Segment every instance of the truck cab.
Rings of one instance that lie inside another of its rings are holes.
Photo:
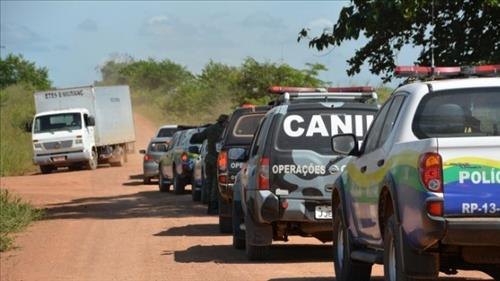
[[[94,132],[95,121],[86,108],[77,108],[77,109],[48,111],[35,115],[32,128],[32,137],[34,153],[33,158],[33,162],[40,167],[42,173],[48,173],[60,166],[67,166],[74,167],[83,163],[90,169],[95,169],[98,159],[95,151]]]

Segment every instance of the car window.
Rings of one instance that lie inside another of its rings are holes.
[[[299,108],[301,109],[288,110],[287,114],[281,117],[276,127],[277,135],[275,142],[276,148],[282,151],[299,150],[310,150],[324,155],[333,154],[331,147],[331,137],[340,134],[345,134],[354,133],[360,142],[366,133],[375,115],[375,110],[351,109],[334,109],[325,107],[321,109]]]
[[[261,121],[258,127],[257,131],[254,136],[252,142],[251,150],[250,152],[250,156],[255,156],[257,153],[259,145],[259,140],[262,129],[263,126],[265,121],[268,118],[264,117]]]
[[[161,128],[158,133],[157,136],[158,138],[163,137],[172,137],[172,135],[178,130],[175,128]]]
[[[494,88],[476,88],[453,90],[442,91],[431,93],[422,99],[413,122],[413,130],[416,136],[420,138],[443,137],[461,137],[484,136],[500,136],[500,88],[496,87]]]
[[[150,153],[151,152],[166,152],[167,150],[167,146],[165,142],[151,142],[148,149]]]
[[[378,114],[377,114],[375,119],[368,133],[368,135],[364,143],[364,148],[363,150],[365,153],[370,152],[376,149],[377,147],[378,140],[388,111],[391,103],[392,103],[392,99],[390,99],[384,104]]]
[[[233,136],[238,137],[243,137],[252,138],[258,126],[260,121],[264,115],[265,114],[253,114],[249,115],[244,115],[239,118],[236,123],[234,127],[232,132]]]
[[[376,147],[380,147],[384,144],[388,137],[396,121],[400,111],[402,105],[405,99],[405,96],[401,95],[397,95],[399,96],[395,96],[387,114],[380,136],[379,140]]]

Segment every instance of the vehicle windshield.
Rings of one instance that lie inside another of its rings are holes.
[[[68,131],[80,129],[82,128],[81,115],[80,113],[65,113],[63,114],[45,115],[37,117],[35,120],[34,129],[34,133],[38,133],[58,131],[62,131],[66,130]]]
[[[500,88],[476,88],[474,89],[465,89],[435,92],[426,96],[420,104],[413,122],[413,129],[416,135],[420,138],[445,137],[464,137],[487,136],[499,136],[500,124]]]
[[[328,110],[318,110],[302,109],[290,111],[280,119],[280,125],[276,141],[276,147],[280,150],[284,151],[295,150],[310,150],[325,155],[333,154],[331,147],[331,137],[339,134],[354,133],[360,142],[368,130],[374,118],[375,110],[355,110],[339,109],[334,111],[330,109]]]
[[[159,138],[168,137],[172,137],[173,135],[177,130],[177,128],[161,128],[158,133],[157,136]]]

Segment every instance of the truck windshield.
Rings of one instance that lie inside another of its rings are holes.
[[[413,122],[413,130],[419,138],[446,137],[500,136],[500,88],[474,88],[472,89],[466,89],[443,91],[432,93],[426,96],[420,104]]]
[[[34,133],[40,133],[47,132],[68,130],[69,131],[78,129],[82,129],[81,114],[79,113],[66,113],[64,114],[60,114],[48,115],[40,116],[35,119],[34,129]]]

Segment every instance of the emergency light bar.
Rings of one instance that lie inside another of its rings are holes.
[[[282,94],[287,92],[290,93],[310,92],[323,92],[327,91],[323,88],[302,87],[292,87],[272,86],[268,88],[268,92],[271,93],[278,94]]]
[[[292,87],[272,86],[267,90],[271,93],[277,94],[290,93],[326,93],[324,92],[331,93],[370,93],[375,92],[374,88],[369,86],[340,87],[317,88],[301,87]]]
[[[377,95],[374,88],[367,86],[345,87],[335,87],[321,88],[303,87],[273,86],[268,89],[269,93],[280,94],[276,101],[271,104],[275,105],[292,102],[296,102],[333,101],[353,101],[365,103],[371,100],[377,100]]]
[[[436,78],[457,77],[472,76],[496,76],[496,74],[500,73],[500,65],[482,65],[484,66],[462,67],[457,66],[453,67],[436,67],[414,66],[397,66],[395,69],[395,75],[398,77],[408,77],[421,78],[425,77]]]

